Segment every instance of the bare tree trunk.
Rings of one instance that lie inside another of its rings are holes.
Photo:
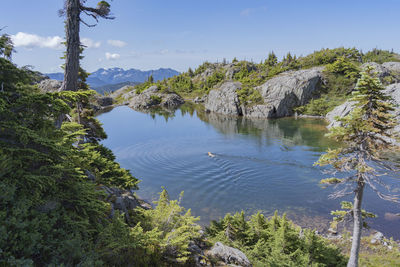
[[[78,89],[79,58],[80,52],[80,40],[79,36],[80,26],[80,0],[67,0],[66,13],[67,17],[66,26],[66,38],[67,46],[66,61],[64,75],[64,79],[63,84],[61,90],[77,91]]]
[[[362,216],[361,207],[363,195],[364,187],[365,186],[364,182],[359,180],[358,183],[355,193],[354,203],[353,206],[354,224],[353,229],[352,244],[349,261],[348,262],[347,267],[358,267],[358,262],[360,245],[362,228],[363,223],[362,220]]]

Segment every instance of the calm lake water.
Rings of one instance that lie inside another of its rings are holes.
[[[232,213],[243,210],[249,215],[259,211],[270,216],[276,209],[280,213],[287,212],[288,216],[301,226],[316,227],[325,230],[331,217],[329,212],[340,208],[340,201],[351,199],[327,199],[332,189],[322,189],[318,184],[320,179],[325,177],[321,168],[312,165],[326,149],[336,145],[325,137],[325,122],[321,120],[285,118],[274,120],[254,120],[226,117],[194,110],[192,106],[184,106],[174,113],[156,112],[147,114],[135,111],[127,107],[119,107],[98,116],[109,138],[102,143],[112,149],[122,167],[130,169],[133,175],[141,180],[137,194],[148,201],[155,201],[163,185],[172,199],[178,198],[180,192],[184,190],[183,206],[191,208],[194,215],[202,217],[200,223],[206,224],[211,220],[219,218],[228,212]],[[400,206],[379,199],[367,189],[364,208],[377,214],[379,218],[370,220],[371,227],[381,231],[386,235],[400,239],[400,217],[392,215],[400,212]],[[213,153],[216,157],[208,157],[207,152]]]

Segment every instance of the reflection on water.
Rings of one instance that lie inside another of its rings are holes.
[[[330,211],[340,208],[340,200],[327,199],[331,189],[321,189],[318,183],[323,176],[321,169],[312,165],[324,151],[335,144],[323,136],[326,132],[324,121],[313,119],[300,119],[288,118],[273,120],[260,120],[222,116],[212,113],[204,113],[199,105],[183,105],[178,111],[155,110],[144,114],[125,107],[120,107],[99,116],[109,137],[104,143],[113,150],[122,166],[132,170],[133,174],[142,180],[138,195],[148,200],[155,200],[158,196],[161,186],[165,186],[174,199],[182,191],[186,192],[182,204],[191,208],[194,215],[201,216],[201,222],[205,224],[224,215],[225,213],[243,210],[250,214],[260,211],[270,216],[276,210],[286,212],[302,226],[326,227],[330,217]],[[379,214],[377,219],[373,220],[371,226],[389,235],[398,237],[398,222],[385,213],[395,214],[400,212],[400,208],[393,204],[379,200],[375,195],[367,191],[365,209]],[[308,218],[318,218],[319,225]],[[209,157],[207,152],[212,152],[216,157]]]

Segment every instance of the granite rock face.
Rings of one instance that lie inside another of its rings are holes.
[[[377,76],[381,79],[385,77],[389,76],[391,71],[382,64],[382,65],[378,63],[374,62],[369,62],[361,65],[361,69],[364,70],[365,70],[367,66],[370,66],[374,68],[374,70],[372,71],[376,72]]]
[[[329,128],[339,126],[342,124],[334,118],[339,117],[341,118],[346,116],[353,110],[354,106],[354,102],[348,101],[334,108],[333,110],[326,114],[326,118],[330,123],[327,127]]]
[[[386,62],[381,65],[390,71],[396,73],[400,73],[400,62]]]
[[[245,115],[251,117],[259,117],[267,112],[268,112],[268,117],[282,117],[294,115],[293,108],[306,104],[314,97],[318,94],[322,84],[322,74],[323,68],[321,67],[314,68],[303,70],[286,72],[269,80],[258,88],[264,100],[264,106],[262,114],[259,112],[260,107],[248,110]]]
[[[101,107],[105,107],[108,106],[113,105],[113,98],[111,97],[101,97],[97,98],[97,104],[101,106]]]
[[[311,69],[287,72],[271,79],[255,89],[259,91],[263,98],[264,104],[245,107],[240,102],[237,91],[241,89],[241,84],[237,82],[226,82],[218,89],[211,90],[205,103],[205,110],[227,115],[243,115],[247,117],[260,118],[276,118],[294,115],[293,108],[305,104],[318,94],[322,84],[322,67],[311,68]]]
[[[233,264],[237,266],[247,267],[251,267],[252,265],[246,256],[243,252],[237,249],[230,247],[226,246],[220,242],[216,242],[215,245],[205,254],[208,256],[224,262],[226,264]]]
[[[164,93],[160,92],[158,86],[152,86],[139,94],[133,94],[129,100],[129,106],[134,109],[142,110],[145,109],[149,109],[153,107],[160,107],[170,109],[174,109],[184,103],[183,98],[178,95],[174,93]]]
[[[226,82],[221,85],[222,86],[218,89],[211,90],[205,102],[205,110],[227,115],[242,115],[242,109],[240,106],[240,101],[236,90],[240,90],[242,85],[240,82]]]
[[[42,80],[38,85],[39,88],[41,92],[45,93],[50,92],[58,92],[62,85],[62,81],[55,80],[51,79],[44,79],[46,80]]]

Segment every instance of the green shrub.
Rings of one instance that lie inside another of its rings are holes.
[[[368,52],[364,55],[362,56],[363,62],[375,62],[381,64],[385,62],[389,62],[393,61],[398,62],[400,61],[400,56],[392,51],[383,50],[374,48],[374,49]]]
[[[162,100],[163,99],[159,96],[155,95],[151,95],[150,97],[153,103],[154,102],[156,104],[160,104]]]
[[[346,266],[346,259],[335,246],[328,244],[326,240],[318,236],[311,230],[303,230],[299,227],[294,226],[285,216],[279,217],[276,212],[274,216],[269,220],[259,213],[251,216],[250,220],[246,220],[243,212],[232,215],[228,214],[219,221],[213,221],[210,226],[206,230],[207,235],[214,241],[220,241],[227,245],[232,246],[241,250],[246,254],[254,266]]]
[[[330,96],[325,94],[318,99],[313,99],[307,104],[306,105],[295,108],[294,110],[300,113],[301,114],[307,115],[324,116],[331,111],[337,106],[345,102],[346,98],[344,97],[340,97]]]
[[[170,200],[167,191],[163,189],[157,202],[154,202],[158,205],[153,209],[149,210],[137,210],[139,213],[139,220],[144,231],[157,231],[159,235],[158,243],[163,255],[167,257],[173,256],[177,261],[183,263],[189,260],[190,251],[188,251],[189,241],[200,238],[200,233],[201,227],[195,223],[199,220],[199,218],[193,217],[190,209],[186,211],[180,204],[184,192],[181,193],[179,200]]]

